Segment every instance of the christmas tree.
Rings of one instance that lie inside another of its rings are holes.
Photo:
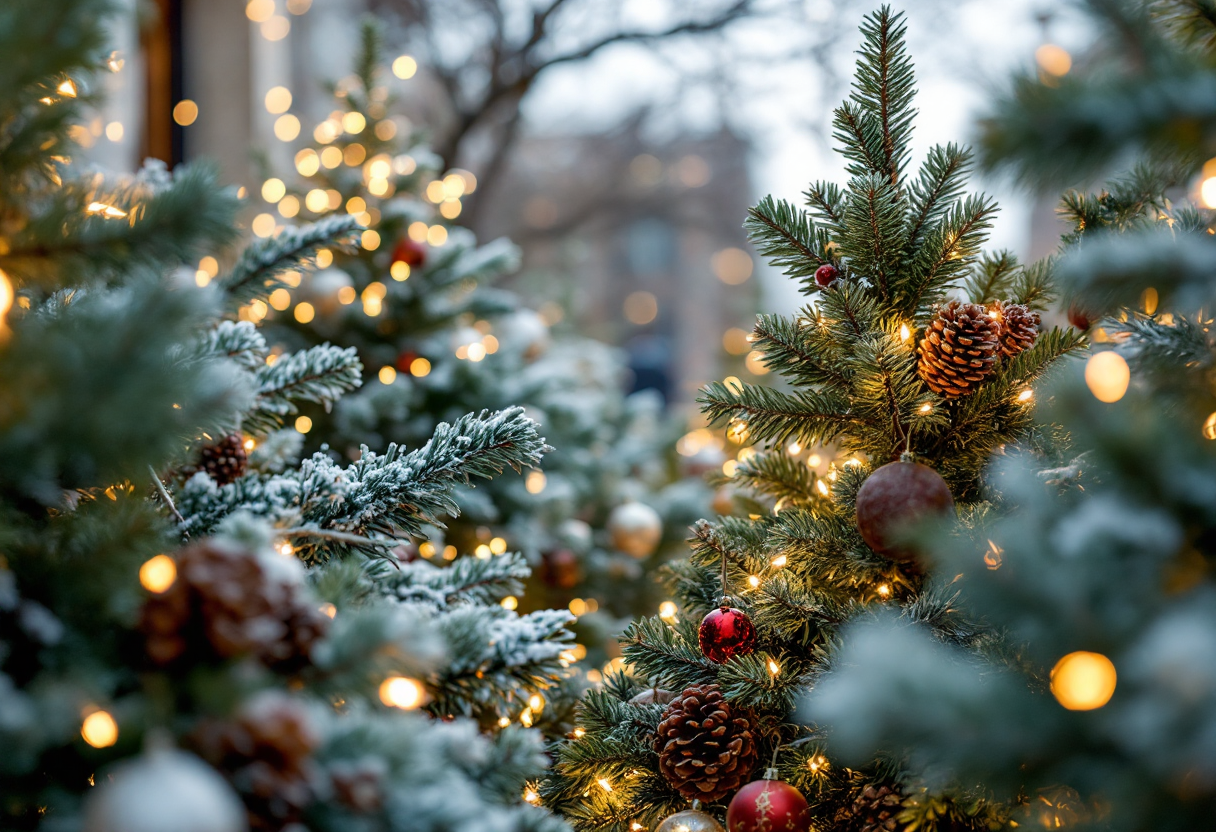
[[[541,469],[453,493],[460,515],[443,521],[415,551],[440,565],[463,553],[486,557],[509,546],[521,552],[535,570],[523,594],[508,601],[521,609],[568,608],[580,616],[578,656],[593,664],[591,678],[599,678],[599,665],[620,654],[612,638],[633,614],[654,613],[665,596],[650,576],[653,565],[681,548],[686,527],[709,508],[709,490],[698,481],[682,478],[674,447],[680,431],[654,393],[622,394],[626,364],[614,348],[574,333],[557,333],[514,293],[495,284],[518,267],[518,250],[505,238],[480,246],[468,231],[457,226],[464,195],[477,185],[468,171],[443,171],[408,120],[396,115],[376,21],[364,22],[356,72],[333,86],[336,110],[313,131],[313,143],[296,154],[297,177],[271,178],[262,191],[285,217],[349,214],[364,228],[357,247],[325,251],[326,268],[283,288],[256,312],[279,349],[329,342],[354,346],[365,368],[364,387],[328,411],[319,405],[308,409],[310,447],[325,445],[354,458],[362,445],[424,442],[437,425],[466,412],[520,405],[540,424],[554,450]]]
[[[357,228],[346,217],[284,232],[230,257],[241,201],[205,164],[168,171],[152,163],[135,176],[104,175],[79,162],[70,137],[106,73],[122,67],[105,48],[104,25],[113,10],[104,0],[16,1],[0,10],[0,41],[6,53],[0,97],[0,309],[3,333],[0,356],[0,647],[0,825],[6,829],[169,830],[561,829],[561,822],[527,803],[544,764],[539,733],[517,726],[545,708],[545,691],[566,676],[572,642],[565,611],[519,615],[499,603],[518,591],[529,570],[520,553],[460,560],[445,570],[397,557],[413,535],[458,511],[452,495],[469,481],[536,465],[549,447],[520,408],[460,415],[411,449],[390,445],[346,465],[321,451],[300,462],[300,406],[328,407],[361,384],[362,368],[354,351],[323,344],[290,354],[271,353],[251,314],[324,248],[343,244]]]
[[[1211,332],[1214,186],[1210,139],[1214,102],[1194,92],[1216,82],[1216,29],[1207,3],[1174,2],[1154,4],[1089,4],[1094,29],[1116,39],[1119,48],[1098,49],[1079,71],[1060,77],[1019,76],[985,124],[986,162],[1015,171],[1024,181],[1061,186],[1132,163],[1097,193],[1067,191],[1059,209],[1071,226],[1057,267],[1076,327],[1093,327],[1095,352],[1053,385],[1049,415],[1070,433],[1075,458],[1056,466],[1024,454],[998,461],[991,478],[1001,494],[999,510],[964,521],[936,551],[945,572],[959,574],[966,606],[1008,632],[1023,661],[994,674],[908,622],[883,618],[849,632],[837,659],[843,670],[815,691],[809,713],[831,727],[842,759],[867,759],[878,747],[911,760],[935,777],[981,782],[1001,797],[1022,796],[1026,821],[1053,828],[1189,830],[1209,827],[1216,807],[1212,736],[1216,720],[1216,587],[1213,583],[1213,531],[1216,527],[1216,402],[1210,377],[1216,354]]]
[[[844,766],[834,757],[831,737],[798,719],[798,701],[833,673],[833,646],[846,622],[885,613],[914,622],[974,660],[1002,666],[1012,660],[1002,636],[959,612],[951,570],[939,570],[917,541],[915,527],[953,513],[972,518],[990,510],[982,471],[991,455],[1018,443],[1050,453],[1057,437],[1034,421],[1035,384],[1057,359],[1082,345],[1081,334],[1041,327],[1038,314],[1053,299],[1051,262],[1022,266],[1010,252],[981,253],[995,206],[987,197],[963,193],[973,156],[956,144],[931,148],[917,174],[909,172],[914,79],[901,17],[884,8],[866,18],[852,94],[835,112],[834,128],[850,179],[844,187],[817,181],[806,190],[807,210],[767,197],[746,220],[756,248],[798,282],[811,301],[796,317],[760,316],[751,339],[770,369],[784,378],[789,389],[720,382],[704,390],[703,408],[713,422],[760,447],[734,470],[731,481],[766,507],[762,512],[695,526],[692,557],[669,570],[678,613],[634,622],[623,638],[628,669],[585,697],[574,736],[560,747],[542,799],[581,829],[716,829],[724,806],[731,831],[778,828],[897,829],[929,829],[988,828],[1007,817],[1007,808],[964,786],[918,781],[894,760],[873,757]],[[837,462],[821,476],[813,466],[832,455]]]

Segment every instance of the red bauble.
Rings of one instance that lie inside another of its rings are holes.
[[[426,247],[407,237],[401,239],[394,248],[392,256],[392,262],[401,261],[412,267],[425,265],[427,257]]]
[[[1068,321],[1071,325],[1081,331],[1086,331],[1091,327],[1092,323],[1091,317],[1087,310],[1076,303],[1070,305],[1067,314]]]
[[[856,515],[858,528],[865,542],[874,550],[895,560],[909,561],[916,557],[914,553],[897,542],[904,528],[920,520],[935,516],[944,516],[953,511],[954,502],[948,486],[936,471],[918,463],[900,461],[887,464],[870,474],[857,493],[856,502]]]
[[[399,353],[396,362],[397,369],[402,372],[409,372],[409,369],[413,362],[418,358],[418,354],[411,350],[407,350]]]
[[[744,612],[729,605],[727,598],[718,609],[710,612],[701,622],[698,635],[700,648],[706,657],[717,664],[722,664],[734,656],[750,654],[754,650],[756,642],[756,631],[750,619]]]
[[[582,576],[578,557],[572,551],[564,549],[543,552],[539,572],[540,579],[548,586],[559,589],[572,589],[577,585]]]
[[[742,787],[729,804],[727,815],[727,832],[806,832],[810,827],[810,813],[807,801],[798,790],[786,782],[776,779],[775,770],[770,769],[762,780],[754,781]]]
[[[827,263],[817,268],[814,275],[815,281],[819,286],[824,287],[828,286],[839,277],[839,271],[834,265]]]

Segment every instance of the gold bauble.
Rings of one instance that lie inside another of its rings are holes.
[[[699,810],[694,809],[680,812],[670,816],[662,821],[656,828],[655,832],[725,832],[724,828],[714,817]]]

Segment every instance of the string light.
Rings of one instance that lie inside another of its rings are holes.
[[[1003,549],[992,540],[988,539],[988,548],[983,558],[984,562],[988,569],[993,570],[999,569],[1003,561]]]
[[[499,719],[497,724],[502,728],[505,728],[509,726],[511,722],[510,718],[504,716]]]
[[[889,584],[884,583],[880,585],[877,589],[878,594],[882,597],[885,598],[889,597],[891,593],[891,588]]]
[[[816,489],[822,496],[827,497],[829,494],[829,487],[824,479],[818,479],[816,482]]]
[[[545,699],[538,693],[534,693],[529,697],[528,704],[529,709],[536,713],[542,712],[545,706]]]
[[[775,677],[779,674],[781,669],[779,664],[774,659],[770,658],[767,662],[767,669],[771,676]]]
[[[95,710],[85,716],[82,723],[81,734],[86,743],[95,748],[106,748],[115,744],[118,737],[118,726],[112,715],[104,710]]]
[[[1058,661],[1051,671],[1051,691],[1062,706],[1070,710],[1092,710],[1104,706],[1113,695],[1116,686],[1117,676],[1115,668],[1110,659],[1099,653],[1078,651],[1066,655]]]
[[[107,219],[118,219],[127,217],[129,213],[111,205],[97,201],[89,203],[85,210],[87,215],[94,216],[101,216]]]
[[[331,619],[336,618],[336,605],[327,602],[320,605],[320,611],[325,615]]]
[[[613,789],[609,780],[605,778],[600,778],[595,782],[606,792],[612,793]]]
[[[790,455],[796,456],[801,453],[803,449],[800,443],[795,440],[788,445],[787,450]]]
[[[906,342],[910,340],[912,336],[912,332],[906,323],[905,324],[901,324],[899,332],[900,338],[901,341]]]
[[[192,125],[197,120],[199,113],[199,109],[197,103],[190,99],[183,99],[176,104],[172,111],[172,116],[175,123],[184,127]]]
[[[159,554],[141,564],[139,572],[139,579],[142,587],[152,593],[159,594],[168,590],[175,582],[177,573],[175,563],[171,557],[163,554]]]
[[[305,302],[296,305],[293,315],[296,320],[301,323],[309,323],[315,318],[315,309],[312,304]]]
[[[924,403],[918,410],[919,414],[925,415],[931,412],[933,408],[932,404]]]
[[[658,610],[659,617],[667,623],[675,623],[677,619],[678,607],[673,601],[667,600],[660,603]]]
[[[78,89],[73,79],[67,78],[60,83],[56,88],[56,92],[62,96],[68,98],[76,98],[78,94]]]
[[[1033,397],[1034,394],[1032,389],[1028,388],[1019,393],[1017,397],[1017,401],[1023,403],[1029,402]]]
[[[1130,369],[1125,359],[1115,351],[1104,351],[1092,355],[1087,361],[1084,374],[1086,383],[1093,395],[1100,401],[1107,403],[1117,402],[1126,394],[1130,381]]]
[[[500,601],[500,604],[504,609],[513,611],[518,608],[518,598],[514,596],[507,596]]]
[[[771,565],[776,568],[784,567],[788,561],[787,555],[783,554],[775,557],[771,560]]]
[[[507,549],[507,543],[504,537],[496,537],[491,539],[488,545],[491,552],[496,555],[500,555],[505,553]]]
[[[760,580],[758,576],[752,575],[748,577],[747,581],[750,587],[757,588],[760,584]]]
[[[294,426],[297,431],[302,434],[307,434],[311,429],[313,424],[310,417],[301,415],[295,421]]]
[[[379,687],[379,695],[381,700],[385,705],[405,710],[414,710],[422,704],[424,696],[424,689],[421,683],[414,679],[401,676],[393,676],[384,680]]]
[[[401,55],[394,60],[391,66],[393,74],[398,78],[404,80],[411,78],[416,74],[417,68],[417,61],[412,57],[408,55]]]
[[[525,487],[529,494],[539,494],[545,489],[547,480],[545,474],[539,471],[530,471],[525,480]]]
[[[541,800],[538,792],[530,786],[524,789],[523,796],[524,801],[532,805],[540,805]]]
[[[414,359],[409,366],[409,370],[412,375],[419,378],[427,376],[431,370],[431,364],[428,359],[419,357]],[[543,490],[543,483],[541,487]]]

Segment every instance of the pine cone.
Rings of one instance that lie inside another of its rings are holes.
[[[660,769],[668,783],[686,799],[714,802],[737,790],[749,779],[759,756],[750,720],[726,702],[720,689],[711,683],[687,688],[669,704],[657,729],[655,747],[659,755]]]
[[[251,827],[255,830],[280,830],[288,823],[299,818],[302,812],[315,798],[322,776],[312,756],[320,744],[320,736],[306,707],[300,702],[278,691],[265,691],[256,695],[243,705],[234,722],[206,722],[194,733],[194,743],[201,756],[224,773],[237,789],[245,803]]]
[[[223,438],[215,444],[201,448],[198,469],[204,471],[220,486],[231,483],[245,474],[247,465],[247,456],[243,438],[240,434],[233,434]]]
[[[920,344],[919,375],[933,391],[952,399],[975,392],[979,384],[992,372],[999,347],[1001,329],[999,323],[980,305],[952,301],[946,305],[938,308],[937,317],[933,320]]]
[[[898,828],[897,816],[902,807],[900,794],[888,785],[866,785],[849,806],[841,810],[836,816],[837,826],[850,832],[895,832]]]
[[[155,664],[165,666],[180,659],[193,660],[208,656],[223,659],[251,655],[280,672],[292,672],[309,663],[312,647],[328,631],[329,619],[307,595],[297,563],[281,557],[278,563],[251,551],[207,541],[186,548],[176,556],[177,578],[167,591],[148,597],[141,612],[141,628],[145,635],[147,653]]]
[[[1037,337],[1040,320],[1039,313],[1031,311],[1026,305],[998,302],[995,308],[1001,328],[1000,337],[1000,353],[1007,358],[1011,358],[1032,346]]]

